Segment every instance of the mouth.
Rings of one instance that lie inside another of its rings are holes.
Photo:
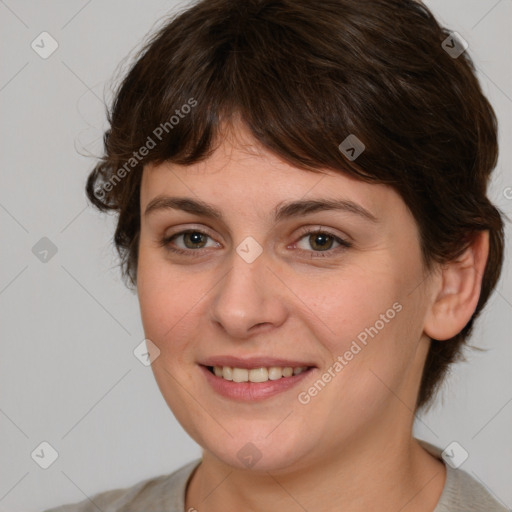
[[[211,359],[198,365],[212,391],[225,398],[240,401],[260,401],[285,392],[296,386],[315,371],[318,367],[304,362],[263,359],[242,360],[237,358],[226,357]]]
[[[248,382],[255,383],[260,383],[279,380],[285,378],[289,378],[307,371],[313,367],[307,366],[299,366],[295,367],[289,366],[276,366],[253,368],[242,368],[227,366],[207,366],[206,368],[214,375],[227,381],[232,381],[236,383]]]

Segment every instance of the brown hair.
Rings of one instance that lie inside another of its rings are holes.
[[[147,41],[118,89],[108,116],[110,128],[104,135],[105,153],[87,179],[87,196],[98,209],[118,211],[118,222],[114,238],[127,284],[136,285],[140,215],[139,194],[143,165],[168,161],[186,165],[207,158],[215,148],[222,122],[239,116],[262,145],[296,167],[313,171],[323,167],[350,174],[368,182],[389,184],[398,192],[414,216],[420,231],[423,258],[426,270],[461,255],[476,231],[489,230],[490,250],[478,305],[470,321],[459,334],[447,341],[432,340],[423,373],[417,406],[428,404],[451,363],[460,357],[461,347],[498,280],[502,265],[504,242],[502,214],[486,197],[486,189],[497,160],[497,122],[492,107],[483,95],[467,52],[457,56],[447,52],[443,42],[451,35],[422,3],[412,0],[203,0],[172,18]],[[337,146],[352,133],[366,146],[356,160],[347,157]]]

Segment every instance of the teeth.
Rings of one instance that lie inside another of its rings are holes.
[[[248,375],[248,380],[251,382],[265,382],[269,380],[268,375],[268,370],[265,368],[256,368],[258,369],[253,369],[249,370]]]
[[[293,375],[293,368],[291,367],[284,367],[282,371],[283,377],[289,377]]]
[[[268,370],[268,376],[269,380],[276,380],[280,379],[283,375],[282,374],[282,368],[280,367],[270,367]]]
[[[218,366],[213,366],[213,373],[218,377],[235,382],[250,382],[257,383],[266,382],[269,380],[277,380],[281,378],[291,377],[293,375],[297,375],[307,370],[309,367],[275,367],[263,368],[265,367],[251,369],[237,368],[226,366],[222,367]]]
[[[232,380],[235,382],[247,382],[249,379],[249,372],[247,369],[233,368],[232,373]]]

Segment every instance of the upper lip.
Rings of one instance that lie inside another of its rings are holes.
[[[310,362],[280,358],[275,358],[262,356],[245,358],[237,357],[229,355],[220,355],[218,356],[212,356],[200,361],[200,364],[206,366],[217,366],[221,367],[225,366],[248,369],[267,367],[311,367],[316,366]]]

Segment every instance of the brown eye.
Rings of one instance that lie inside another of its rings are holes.
[[[201,248],[205,246],[208,235],[200,232],[187,232],[182,234],[185,247],[190,249],[194,249]]]
[[[325,231],[322,229],[304,231],[296,245],[300,253],[308,253],[313,258],[319,256],[334,256],[340,252],[353,246],[351,243],[330,232]]]
[[[331,248],[334,241],[334,237],[325,233],[314,233],[309,235],[309,242],[311,247],[315,250],[323,251]]]
[[[183,255],[198,256],[204,254],[200,249],[217,248],[222,247],[219,243],[214,241],[212,237],[206,233],[198,230],[186,230],[161,239],[158,244],[170,252]]]

